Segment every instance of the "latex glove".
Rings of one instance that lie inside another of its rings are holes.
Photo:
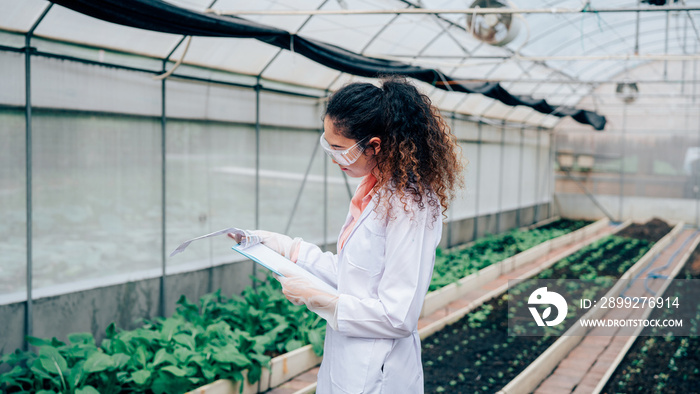
[[[297,237],[293,239],[287,235],[261,230],[246,230],[246,232],[253,236],[261,238],[259,242],[294,262],[297,260],[299,249],[302,239]],[[230,233],[227,235],[237,241],[236,242],[241,243],[243,237],[239,234]]]
[[[333,294],[328,293],[315,287],[312,282],[303,277],[297,276],[276,276],[282,285],[283,289],[283,293],[289,301],[296,305],[306,304],[307,308],[326,320],[331,327],[336,330],[338,329],[337,318],[336,314],[337,310],[338,296]]]

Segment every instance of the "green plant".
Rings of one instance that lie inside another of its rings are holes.
[[[467,247],[448,252],[438,249],[429,291],[433,291],[452,283],[456,282],[462,278],[500,261],[526,250],[546,241],[560,236],[580,228],[590,223],[586,221],[577,221],[565,219],[560,220],[541,227],[525,231],[517,229],[500,234],[484,236]]]
[[[533,319],[508,321],[508,311],[527,308],[527,298],[540,283],[533,281],[524,281],[517,284],[506,293],[476,308],[451,327],[437,333],[441,343],[429,348],[424,347],[424,358],[429,361],[434,360],[433,355],[445,354],[447,350],[460,343],[461,360],[452,360],[466,370],[473,369],[473,374],[482,377],[464,382],[457,379],[458,374],[466,371],[453,369],[450,363],[425,363],[427,385],[440,384],[444,381],[456,381],[455,392],[496,392],[535,359],[569,327],[577,320],[582,311],[574,305],[567,305],[567,317],[564,324],[539,328]],[[627,270],[650,248],[651,243],[615,236],[608,236],[571,254],[555,263],[551,268],[540,272],[534,279],[547,279],[566,289],[568,296],[574,299],[584,296],[596,299],[605,293],[618,279],[620,269]],[[544,336],[534,337],[526,335],[535,327]],[[454,326],[463,328],[454,334]],[[685,350],[677,350],[680,358]],[[451,337],[445,337],[445,333],[452,333]],[[469,337],[468,347],[465,341]]]
[[[144,322],[143,326],[133,330],[119,330],[114,323],[107,328],[105,338],[98,347],[92,335],[86,332],[68,335],[69,343],[65,343],[54,338],[50,340],[30,337],[29,342],[37,351],[15,351],[0,358],[0,364],[7,363],[11,370],[0,376],[0,389],[8,393],[22,392],[87,394],[94,393],[162,393],[183,392],[222,378],[241,381],[245,370],[250,383],[259,380],[263,369],[274,355],[295,349],[309,343],[318,354],[322,353],[325,322],[302,306],[296,306],[288,302],[281,293],[279,282],[269,279],[264,282],[260,281],[255,289],[249,287],[239,296],[226,299],[219,291],[203,296],[198,306],[181,296],[174,316]]]

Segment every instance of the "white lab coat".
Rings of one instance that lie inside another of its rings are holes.
[[[314,244],[302,242],[296,263],[338,289],[340,295],[337,308],[338,331],[327,325],[323,360],[318,376],[317,394],[368,393],[403,394],[424,393],[420,340],[417,329],[417,323],[432,275],[436,249],[442,233],[441,215],[432,221],[433,214],[437,209],[426,204],[422,211],[409,200],[409,206],[413,211],[413,217],[403,211],[403,203],[393,201],[393,220],[380,217],[374,211],[377,202],[376,195],[360,217],[339,253],[323,252]],[[352,218],[349,214],[341,234]]]

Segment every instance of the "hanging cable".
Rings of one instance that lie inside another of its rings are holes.
[[[684,249],[688,242],[695,238],[700,231],[700,230],[696,230],[692,235],[688,237],[676,251],[669,258],[666,264],[651,270],[647,274],[644,278],[643,284],[646,291],[654,296],[657,294],[647,286],[648,280],[656,278],[669,278],[665,275],[658,275],[656,272],[667,268],[675,258],[680,251]],[[632,284],[637,280],[648,270],[661,255],[661,250],[641,271],[632,279],[630,281],[625,288],[618,296],[625,298],[630,298],[634,300],[638,299],[637,295],[630,297],[625,294]]]
[[[470,29],[469,31],[471,35],[474,35],[475,31],[476,18],[477,12],[480,7],[479,6],[475,6],[473,11],[471,20]]]
[[[666,264],[651,270],[647,274],[644,281],[644,286],[647,291],[654,296],[656,296],[656,292],[652,291],[648,286],[648,281],[651,279],[669,279],[668,275],[664,275],[657,273],[664,270],[670,266],[672,262],[681,251],[684,250],[685,246],[697,236],[700,230],[696,230],[692,235],[685,240],[682,244],[673,254],[668,260]]]
[[[530,26],[527,20],[522,15],[518,14],[513,14],[516,18],[520,19],[525,26],[526,28],[526,36],[524,42],[514,51],[514,55],[519,57],[521,49],[529,42],[531,33]]]
[[[180,58],[174,65],[171,69],[166,72],[162,74],[156,75],[152,77],[155,80],[162,80],[169,77],[169,76],[173,74],[176,69],[181,65],[188,51],[192,38],[192,36],[189,36],[186,45],[182,54]]]

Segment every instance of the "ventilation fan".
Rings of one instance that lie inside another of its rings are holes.
[[[478,39],[493,46],[502,46],[507,44],[514,40],[520,29],[520,20],[513,13],[496,13],[482,14],[475,13],[467,15],[467,29]],[[470,8],[513,8],[509,3],[503,0],[476,0],[471,4]]]
[[[634,82],[625,81],[617,84],[616,89],[616,96],[624,102],[628,104],[634,102],[637,98],[639,94],[639,90],[637,84]]]

